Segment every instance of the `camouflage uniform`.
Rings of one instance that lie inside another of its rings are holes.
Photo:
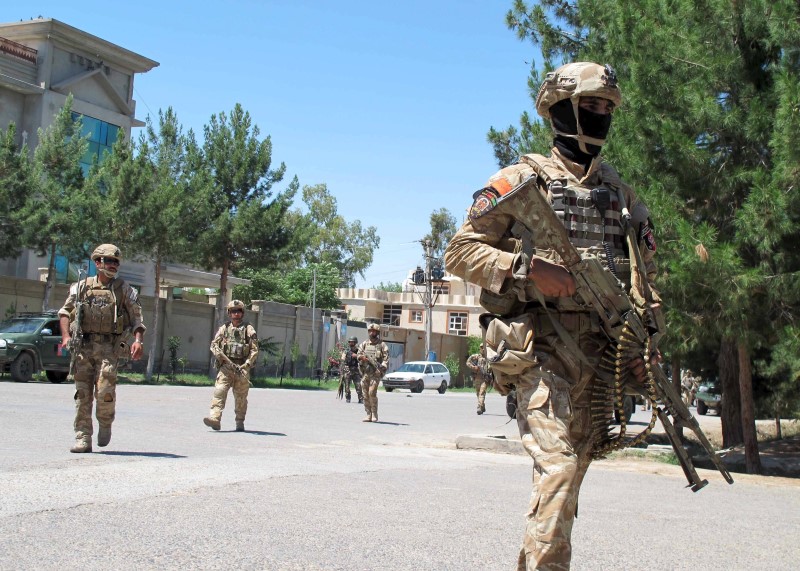
[[[477,400],[477,412],[479,415],[485,413],[485,397],[490,381],[490,377],[487,373],[488,367],[485,357],[479,353],[471,355],[467,360],[466,365],[471,372],[472,382],[476,392]]]
[[[253,326],[243,321],[238,328],[228,321],[220,327],[211,343],[210,350],[216,358],[219,366],[209,415],[204,421],[206,425],[219,430],[222,413],[225,407],[229,389],[233,389],[235,401],[235,419],[237,431],[243,431],[248,402],[247,399],[250,386],[250,371],[256,362],[259,349],[257,335]]]
[[[358,402],[362,404],[363,400],[361,381],[361,376],[359,371],[357,357],[356,359],[357,349],[352,352],[348,345],[341,354],[340,365],[341,369],[340,373],[344,387],[346,402],[351,402],[351,392],[350,387],[351,381],[354,386],[358,397]]]
[[[77,302],[81,304],[81,331],[80,348],[73,356],[72,374],[75,384],[75,393],[74,397],[76,409],[74,424],[76,444],[72,452],[91,452],[91,440],[93,433],[93,425],[91,416],[93,401],[97,397],[96,414],[99,428],[98,443],[101,447],[107,445],[111,437],[111,427],[115,417],[117,368],[119,359],[128,355],[131,332],[145,332],[140,304],[136,290],[116,276],[106,285],[96,276],[87,278],[72,285],[68,296],[58,315],[71,321],[69,329],[73,338],[77,336],[75,319]],[[119,260],[119,250],[112,245],[100,245],[93,255],[93,260],[103,257],[94,255],[106,248],[117,255],[109,256]]]
[[[603,255],[610,249],[617,275],[627,288],[632,281],[629,259],[620,223],[621,195],[630,211],[650,282],[655,275],[653,256],[655,248],[646,208],[612,168],[596,154],[586,163],[569,160],[556,144],[549,157],[528,154],[490,178],[486,187],[476,193],[470,216],[450,242],[444,255],[448,271],[484,288],[480,301],[505,319],[496,319],[488,325],[486,343],[497,389],[504,395],[516,386],[518,423],[523,445],[534,461],[533,492],[517,569],[569,570],[571,555],[571,530],[577,507],[579,489],[591,459],[592,439],[590,390],[596,364],[608,342],[600,328],[599,317],[571,297],[545,297],[530,276],[538,277],[530,263],[540,259],[556,264],[561,260],[537,232],[538,214],[524,192],[510,192],[529,177],[537,177],[539,191],[546,195],[580,253]],[[553,96],[552,85],[561,80],[567,89],[584,88],[584,95],[620,103],[613,69],[592,64],[572,64],[549,74],[537,100],[537,111],[546,118],[548,107],[540,105],[542,97]],[[602,211],[593,204],[591,190],[599,188],[610,190],[610,202]],[[568,334],[587,362],[564,341]],[[573,96],[574,114],[578,114],[579,97]],[[593,144],[602,145],[604,138],[588,139]],[[498,310],[498,298],[507,304],[505,310]],[[555,100],[571,98],[557,94]],[[522,288],[511,289],[522,280]],[[581,141],[581,152],[588,149]]]
[[[389,350],[386,344],[377,337],[363,341],[359,346],[358,355],[370,357],[380,366],[377,370],[366,360],[359,359],[359,369],[362,376],[362,392],[366,413],[365,422],[378,422],[378,403],[377,390],[383,375],[388,367]],[[368,329],[374,329],[371,324]]]

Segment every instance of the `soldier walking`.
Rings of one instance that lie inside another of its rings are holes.
[[[244,314],[244,303],[238,300],[233,300],[226,306],[230,320],[220,327],[211,343],[210,350],[216,358],[219,370],[216,378],[209,416],[203,419],[204,424],[216,431],[220,430],[222,413],[225,407],[229,389],[232,388],[235,401],[235,412],[236,432],[244,432],[244,424],[248,403],[247,399],[250,386],[250,373],[256,361],[259,349],[257,335],[253,326],[243,320]]]
[[[475,388],[477,399],[477,414],[482,415],[485,411],[485,397],[491,378],[488,367],[488,363],[485,357],[485,345],[481,343],[479,352],[469,356],[466,362],[466,365],[471,374],[473,386]]]
[[[354,386],[357,394],[359,404],[363,403],[363,399],[361,383],[361,376],[359,371],[357,355],[358,351],[357,344],[358,340],[354,335],[348,339],[348,346],[344,348],[341,354],[340,386],[341,386],[339,397],[340,399],[343,391],[347,403],[351,403],[351,392],[350,387],[351,381]]]
[[[644,299],[642,279],[652,284],[656,271],[653,261],[656,246],[647,208],[611,166],[599,156],[611,125],[612,114],[622,101],[613,67],[582,62],[567,64],[546,75],[535,102],[538,114],[551,123],[555,142],[549,156],[530,154],[492,176],[484,188],[477,192],[467,220],[450,242],[444,255],[448,271],[482,287],[481,305],[496,317],[486,323],[486,350],[499,392],[506,394],[516,386],[517,418],[523,445],[533,460],[533,492],[517,569],[569,570],[571,555],[571,533],[581,483],[591,460],[595,438],[602,438],[592,427],[592,391],[599,362],[609,342],[599,325],[599,315],[575,299],[576,280],[553,248],[546,226],[551,219],[564,225],[571,243],[584,256],[598,257],[628,289],[633,287]],[[635,380],[644,379],[644,361],[638,357],[628,364]],[[531,197],[536,191],[545,196],[555,213],[538,211],[540,201]],[[631,256],[639,253],[643,277],[631,271]],[[622,224],[630,224],[634,234],[630,247]],[[656,302],[649,309],[660,311]]]
[[[117,276],[122,257],[120,250],[112,244],[100,244],[91,255],[97,271],[96,276],[87,278],[72,285],[68,297],[59,312],[63,348],[72,350],[70,372],[75,384],[75,401],[76,411],[74,423],[75,443],[69,452],[78,453],[92,452],[93,425],[91,415],[94,396],[97,398],[96,411],[98,429],[97,446],[104,447],[110,443],[112,424],[115,418],[117,369],[119,359],[129,353],[132,360],[139,360],[143,353],[143,336],[145,331],[137,291]],[[133,342],[128,344],[132,332]]]
[[[380,340],[380,328],[378,324],[372,322],[368,327],[368,339],[360,344],[357,355],[359,370],[362,376],[362,392],[366,414],[362,422],[378,422],[378,403],[377,390],[383,375],[387,371],[389,354],[387,345]]]

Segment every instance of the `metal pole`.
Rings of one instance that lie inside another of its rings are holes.
[[[425,302],[426,316],[425,339],[425,360],[429,360],[431,348],[433,292],[432,283],[432,243],[426,239],[423,243],[425,252],[426,262],[426,285]]]
[[[314,354],[315,338],[316,334],[315,329],[315,308],[316,286],[316,268],[312,268],[312,305],[311,328],[311,351],[312,355]],[[316,360],[315,358],[312,367],[311,375],[313,379],[315,372],[312,368],[315,368]]]

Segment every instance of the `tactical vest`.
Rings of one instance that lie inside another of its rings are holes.
[[[344,350],[344,355],[343,364],[349,367],[356,367],[358,363],[356,355],[357,355],[357,349],[351,351],[349,347]]]
[[[368,341],[365,341],[362,346],[364,354],[373,359],[379,366],[383,361],[385,356],[382,348],[384,343],[380,341],[377,343],[373,344]]]
[[[548,197],[555,212],[567,231],[571,241],[582,256],[589,254],[595,256],[625,284],[630,287],[630,262],[621,221],[621,204],[618,195],[623,192],[620,180],[610,168],[601,165],[598,173],[599,183],[591,187],[580,184],[549,158],[539,155],[526,155],[522,161],[533,168],[540,178],[540,183],[547,189]],[[534,230],[534,246],[536,250],[549,250],[549,245],[538,240]]]
[[[235,363],[240,364],[245,362],[250,353],[250,337],[248,333],[248,323],[244,322],[240,327],[234,327],[229,321],[225,326],[222,343],[222,352]]]
[[[83,284],[79,283],[80,300],[83,305],[81,316],[81,331],[86,334],[112,334],[119,335],[130,326],[130,319],[123,306],[124,292],[122,280],[114,280],[109,287],[103,285],[95,278],[88,280]]]

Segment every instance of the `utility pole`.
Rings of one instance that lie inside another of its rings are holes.
[[[431,348],[432,320],[433,296],[432,273],[432,243],[428,240],[423,240],[422,244],[425,252],[426,265],[425,276],[425,292],[424,303],[426,312],[425,323],[425,360],[429,360],[430,356]]]
[[[315,355],[314,349],[316,332],[315,329],[315,311],[316,289],[316,266],[312,270],[312,305],[311,328],[311,351],[312,355]],[[313,367],[316,367],[316,362],[317,360],[315,356]],[[312,370],[311,372],[312,378],[315,372],[316,371]]]

